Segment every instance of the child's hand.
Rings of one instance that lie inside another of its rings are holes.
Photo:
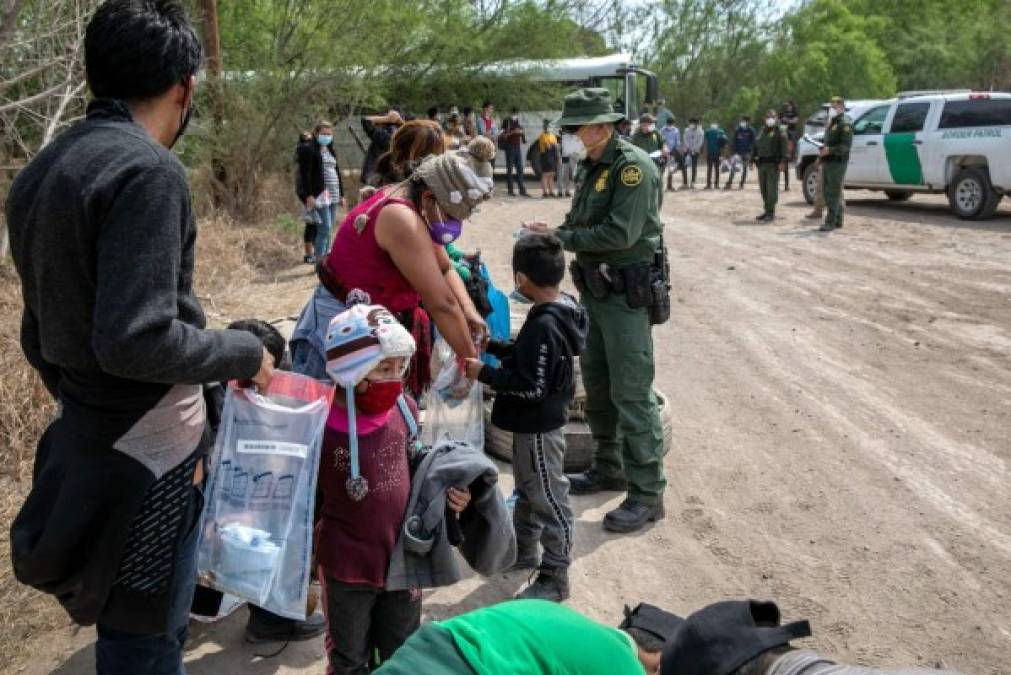
[[[471,494],[468,488],[460,488],[450,487],[447,491],[447,501],[451,510],[458,514],[462,513],[467,507],[471,500]]]
[[[478,377],[485,364],[481,360],[474,358],[469,358],[465,360],[464,368],[465,366],[465,373],[468,378],[475,381]]]

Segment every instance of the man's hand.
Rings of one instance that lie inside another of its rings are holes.
[[[829,155],[829,151],[827,147],[823,146],[818,151],[819,156],[823,157],[827,157]]]
[[[274,359],[270,352],[264,346],[262,354],[262,359],[260,368],[256,375],[253,376],[252,382],[259,391],[263,392],[268,388],[274,373]]]
[[[316,209],[316,202],[314,196],[310,196],[305,199],[305,204],[308,209]]]
[[[481,360],[474,358],[469,358],[465,360],[465,365],[464,367],[467,378],[471,380],[477,380],[485,365]]]
[[[458,515],[464,511],[471,501],[472,496],[468,487],[460,488],[451,487],[447,489],[447,503],[450,509]]]

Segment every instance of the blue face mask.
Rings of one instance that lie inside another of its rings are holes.
[[[328,146],[332,143],[333,139],[332,135],[319,135],[316,139],[318,144],[322,146]]]

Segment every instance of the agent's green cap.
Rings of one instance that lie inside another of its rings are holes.
[[[614,112],[609,91],[603,88],[585,88],[572,93],[565,97],[562,117],[555,122],[560,128],[577,127],[590,124],[605,123],[614,123],[624,118],[624,114]]]

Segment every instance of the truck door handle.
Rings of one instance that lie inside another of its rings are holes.
[[[869,141],[868,143],[867,141],[867,146],[874,146],[878,145],[878,142],[876,141]]]
[[[922,145],[923,141],[921,140],[913,140],[912,143],[916,145]]]

